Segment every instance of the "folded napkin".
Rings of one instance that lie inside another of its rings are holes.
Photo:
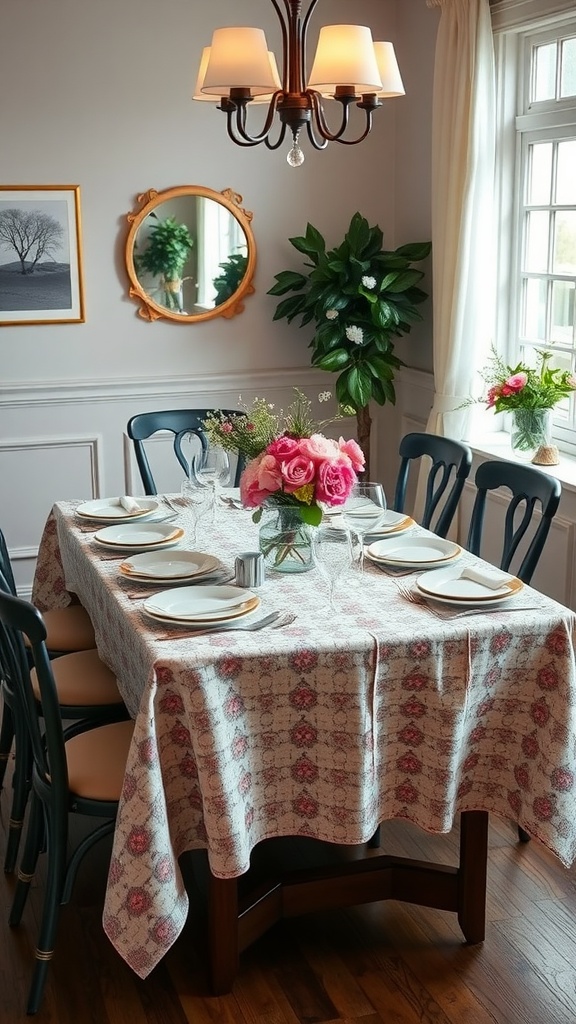
[[[130,496],[122,496],[118,499],[120,504],[129,514],[133,514],[142,511],[142,508],[135,499]]]
[[[483,585],[488,588],[495,590],[499,589],[509,582],[511,578],[510,574],[497,569],[491,569],[487,570],[471,567],[467,567],[461,572],[460,579],[468,579]]]

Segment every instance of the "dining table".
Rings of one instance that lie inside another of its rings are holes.
[[[113,670],[135,727],[116,821],[103,915],[104,930],[117,951],[142,979],[150,973],[183,931],[190,905],[179,861],[184,852],[205,850],[209,880],[208,947],[213,992],[229,992],[237,970],[239,952],[280,918],[323,908],[387,899],[406,900],[456,913],[466,942],[484,941],[489,813],[517,823],[568,867],[576,857],[576,678],[574,652],[575,613],[531,587],[521,586],[509,601],[467,609],[411,598],[419,573],[366,559],[363,572],[351,568],[337,583],[334,613],[320,569],[291,574],[271,570],[257,591],[258,614],[290,612],[294,620],[284,627],[202,633],[156,619],[145,611],[146,598],[166,587],[125,574],[126,552],[97,542],[99,524],[77,515],[78,501],[58,501],[49,512],[39,549],[32,599],[41,611],[80,600],[92,618],[100,657]],[[180,538],[174,550],[213,554],[232,575],[237,554],[258,550],[258,530],[250,511],[224,500],[201,522],[193,544],[191,511],[172,496]],[[366,849],[366,856],[320,870],[291,869],[252,896],[240,892],[239,882],[249,871],[254,850],[266,840],[289,836]],[[430,863],[382,854],[368,847],[381,822],[400,818],[436,835],[449,833],[460,819],[459,863]],[[487,572],[488,563],[458,548],[458,564]],[[410,521],[413,537],[434,536]],[[158,497],[158,510],[168,517],[170,508]]]

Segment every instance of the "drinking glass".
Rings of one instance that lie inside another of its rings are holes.
[[[342,508],[342,520],[344,524],[358,539],[360,551],[358,569],[364,571],[364,539],[365,535],[377,529],[385,522],[387,506],[383,487],[380,483],[366,482],[358,482],[354,487],[351,495]]]
[[[206,451],[193,457],[191,467],[192,475],[201,487],[208,488],[210,492],[210,507],[212,514],[212,521],[214,521],[216,512],[216,500],[221,487],[230,481],[230,462],[228,453],[223,448],[210,444]]]
[[[208,514],[211,508],[212,496],[211,490],[206,487],[199,485],[192,477],[184,480],[181,486],[181,496],[190,512],[191,524],[190,538],[193,550],[198,546],[198,535],[199,527],[202,521],[206,522],[208,518]]]
[[[315,532],[313,540],[314,557],[318,568],[328,585],[328,592],[330,609],[334,612],[338,611],[335,601],[335,591],[338,583],[351,567],[352,563],[352,549],[350,533],[347,529],[340,529],[328,526],[320,526]]]

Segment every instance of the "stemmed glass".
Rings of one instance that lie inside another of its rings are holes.
[[[350,533],[345,529],[339,529],[329,526],[320,526],[315,532],[313,540],[313,547],[316,564],[328,584],[328,592],[330,609],[334,612],[338,611],[334,597],[337,584],[352,564],[352,549]]]
[[[354,487],[351,495],[342,508],[342,521],[358,539],[360,548],[358,569],[363,572],[364,566],[364,536],[382,525],[386,518],[387,505],[383,487],[380,483],[366,482],[358,482]]]
[[[191,471],[193,477],[201,487],[206,487],[211,491],[210,506],[212,513],[212,520],[214,520],[216,508],[216,499],[221,486],[229,482],[230,478],[230,462],[228,453],[221,447],[214,445],[209,445],[206,451],[192,458]]]

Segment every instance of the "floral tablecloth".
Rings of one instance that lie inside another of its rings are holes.
[[[188,902],[177,860],[182,852],[205,847],[214,876],[232,878],[247,871],[253,846],[269,836],[299,835],[347,845],[366,842],[383,819],[405,818],[433,833],[449,832],[458,811],[485,810],[517,821],[569,866],[576,857],[576,685],[573,612],[527,587],[526,612],[484,614],[444,621],[400,596],[395,580],[370,565],[362,580],[343,584],[337,597],[342,610],[337,617],[329,613],[325,589],[317,570],[297,576],[270,576],[261,590],[262,608],[296,611],[298,619],[285,629],[160,641],[159,626],[146,620],[139,601],[129,597],[117,570],[120,559],[110,559],[74,514],[74,502],[55,504],[41,542],[33,597],[41,609],[65,604],[74,591],[93,617],[100,654],[117,675],[123,695],[136,722],[116,828],[104,913],[104,928],[113,944],[138,975],[145,978],[176,939],[186,921]],[[257,532],[248,512],[223,508],[199,546],[232,566],[235,554],[257,546]]]

